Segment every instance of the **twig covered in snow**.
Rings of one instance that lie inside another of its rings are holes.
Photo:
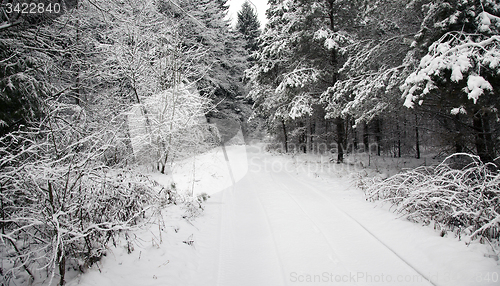
[[[82,270],[98,261],[106,252],[107,243],[122,231],[132,229],[142,222],[146,211],[164,196],[165,192],[158,194],[154,182],[144,176],[128,170],[116,169],[106,165],[106,155],[110,148],[118,144],[115,130],[108,126],[100,129],[89,125],[79,108],[58,103],[51,103],[50,113],[42,122],[0,138],[0,248],[3,266],[0,280],[8,284],[13,278],[17,281],[27,273],[27,280],[40,279],[33,275],[34,271],[43,271],[51,282],[58,275],[60,285],[64,284],[65,269],[69,266]]]
[[[439,166],[429,167],[422,167],[408,170],[384,180],[380,179],[374,179],[372,184],[364,189],[367,199],[372,201],[379,200],[391,203],[397,212],[402,214],[410,220],[427,224],[433,223],[435,227],[441,230],[443,235],[448,231],[455,231],[459,236],[464,234],[474,239],[480,238],[498,242],[500,237],[500,174],[496,165],[489,163],[485,164],[480,161],[479,157],[468,154],[461,153],[448,156]],[[464,168],[453,167],[461,159],[466,159],[468,163]]]

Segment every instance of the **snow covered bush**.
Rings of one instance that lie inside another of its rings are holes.
[[[119,141],[116,136],[117,130],[110,125],[97,128],[88,119],[83,109],[78,106],[58,103],[51,103],[47,117],[42,121],[0,138],[0,251],[2,259],[1,283],[7,285],[12,281],[26,283],[47,280],[51,281],[59,274],[59,285],[64,284],[65,273],[69,266],[80,271],[98,261],[106,252],[106,246],[119,232],[129,230],[140,222],[146,210],[155,203],[158,193],[153,182],[145,177],[129,170],[115,169],[106,165],[105,153]]]
[[[458,236],[465,235],[473,239],[480,238],[482,242],[486,240],[499,242],[500,230],[500,174],[496,165],[489,163],[484,164],[479,157],[463,153],[449,156],[440,164],[433,167],[419,167],[415,169],[410,169],[386,179],[374,179],[372,183],[365,185],[366,199],[372,201],[378,200],[391,203],[395,211],[412,221],[427,224],[434,224],[434,227],[440,229],[443,236],[448,231],[454,231]],[[470,162],[462,168],[457,168],[453,165],[461,158],[462,163],[464,158]]]
[[[139,163],[149,163],[156,167],[164,174],[166,165],[176,159],[202,152],[216,145],[219,140],[218,135],[214,127],[208,124],[204,115],[212,107],[208,98],[201,96],[194,85],[179,84],[169,89],[143,99],[142,103],[134,105],[128,115],[128,125],[135,156]]]

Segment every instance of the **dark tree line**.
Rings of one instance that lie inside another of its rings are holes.
[[[252,88],[250,95],[258,112],[268,118],[270,130],[283,140],[285,147],[291,143],[304,146],[303,151],[312,150],[314,143],[323,143],[336,145],[337,161],[342,163],[346,147],[378,143],[376,153],[396,156],[411,155],[419,157],[425,148],[437,153],[467,152],[477,154],[486,162],[491,162],[498,154],[499,141],[498,110],[498,53],[499,49],[498,24],[500,12],[495,1],[421,1],[411,0],[399,2],[379,0],[359,1],[326,0],[320,1],[277,1],[269,1],[268,22],[261,36],[255,64],[247,71]]]

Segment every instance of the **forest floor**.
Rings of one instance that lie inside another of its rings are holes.
[[[226,148],[229,161],[225,161],[222,148],[180,162],[173,168],[171,177],[155,174],[149,175],[160,183],[169,184],[174,180],[178,190],[194,194],[206,193],[211,196],[203,205],[205,210],[197,217],[186,216],[186,209],[177,204],[165,208],[163,221],[135,233],[134,251],[129,255],[123,242],[116,247],[111,247],[109,255],[91,269],[69,281],[68,285],[190,285],[217,286],[340,285],[499,285],[500,265],[489,246],[473,242],[468,245],[453,236],[440,237],[439,232],[429,227],[412,223],[400,218],[383,206],[365,201],[363,192],[355,187],[353,178],[366,175],[370,172],[386,176],[394,161],[386,160],[386,172],[382,163],[369,169],[351,164],[333,164],[319,155],[282,155],[265,152],[262,145],[244,145],[235,143]]]

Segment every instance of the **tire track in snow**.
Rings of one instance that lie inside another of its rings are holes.
[[[325,200],[339,212],[343,214],[346,217],[364,230],[368,234],[381,244],[385,248],[393,254],[401,261],[414,271],[419,275],[425,279],[423,280],[431,285],[438,286],[434,282],[425,275],[414,266],[386,244],[375,235],[366,227],[357,220],[350,215],[333,202],[332,199],[317,190],[313,187],[310,186],[305,182],[293,176],[288,172],[280,172],[285,174],[292,180],[304,187],[310,190],[320,197]],[[294,200],[300,205],[298,201],[295,198]],[[289,194],[291,197],[294,197]]]
[[[259,181],[252,177],[250,176],[223,192],[223,199],[219,247],[220,251],[218,267],[217,286],[248,285],[261,285],[278,286],[286,284],[283,274],[282,259],[277,251],[275,235],[271,227],[267,213],[260,200],[253,191],[255,183]]]
[[[273,230],[270,221],[269,215],[263,204],[262,199],[256,194],[259,204],[264,213],[265,213],[267,226],[271,233],[272,238],[275,252],[277,257],[278,257],[279,265],[280,267],[283,280],[283,285],[286,285],[287,283],[285,278],[286,276],[284,269],[283,259],[278,250],[278,246],[276,238],[276,235]]]
[[[279,193],[280,201],[285,197],[288,197],[293,204],[295,210],[299,210],[300,214],[294,213],[301,218],[306,219],[314,231],[320,235],[320,238],[324,245],[326,245],[330,251],[326,251],[327,255],[325,257],[325,250],[321,251],[321,255],[326,259],[333,263],[337,271],[341,268],[344,273],[350,272],[348,270],[335,249],[335,248],[327,238],[319,225],[315,222],[302,205],[295,198],[282,189],[287,187],[279,181],[274,179],[272,173],[265,172],[264,174],[261,173],[258,181],[261,187],[260,190],[267,190],[267,192],[254,192],[266,213],[268,223],[272,231],[276,250],[280,258],[283,277],[286,285],[290,284],[294,285],[294,282],[303,282],[301,281],[289,281],[292,283],[286,283],[290,280],[285,279],[287,276],[285,272],[286,267],[284,261],[286,261],[290,264],[294,264],[289,260],[294,260],[292,259],[287,260],[283,258],[283,253],[279,253],[284,251],[283,240],[281,246],[276,240],[276,234],[274,229],[279,222],[279,218],[272,218],[269,212],[272,207],[273,200],[264,200],[261,196],[269,194],[269,192]],[[297,275],[301,275],[305,279],[306,275],[314,275],[318,273],[326,273],[325,271],[321,272],[321,271],[313,273],[309,272],[302,273],[298,268],[305,266],[314,265],[316,261],[309,261],[305,260],[301,265],[294,265],[295,268],[287,269],[290,270],[298,270]],[[357,283],[351,281],[351,283],[344,285],[358,285]],[[308,257],[293,257],[301,260]],[[268,176],[268,180],[264,182],[263,178]],[[314,257],[317,261],[321,257]],[[319,244],[315,244],[314,247],[317,248]],[[269,191],[270,187],[275,191]],[[318,238],[317,236],[313,234],[314,238]],[[285,249],[285,250],[292,251],[292,249]],[[273,222],[274,221],[275,226],[273,229]],[[302,229],[302,231],[307,231],[306,229]],[[321,279],[326,278],[328,277],[321,277]]]
[[[218,246],[219,252],[218,262],[217,277],[217,285],[221,285],[225,278],[225,273],[223,263],[231,259],[231,255],[233,247],[232,241],[235,239],[228,239],[228,235],[226,230],[232,224],[227,221],[233,216],[227,215],[231,210],[229,209],[233,207],[232,191],[235,189],[223,191],[221,202],[222,206],[220,221],[219,238],[219,242]]]
[[[311,216],[305,209],[298,201],[295,197],[291,195],[287,192],[282,190],[282,193],[291,198],[299,208],[301,211],[308,219],[314,226],[316,231],[320,233],[322,237],[329,247],[331,251],[340,262],[344,262],[339,258],[341,257],[332,244],[325,233],[321,229],[321,228]],[[288,189],[289,188],[282,183],[277,180],[275,180],[271,171],[270,175],[274,182],[286,189]],[[347,272],[351,272],[351,269],[348,268],[345,264],[346,263],[342,263],[343,267],[346,268]],[[329,256],[329,257],[331,261],[336,262],[334,258],[330,255]]]

